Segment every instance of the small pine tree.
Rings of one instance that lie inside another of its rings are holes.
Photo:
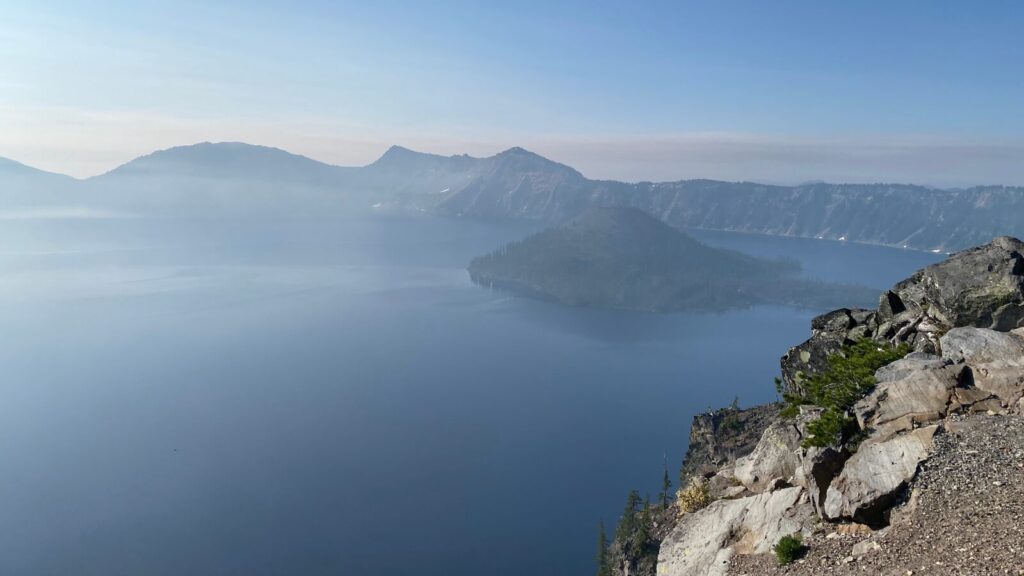
[[[627,498],[627,502],[617,528],[616,533],[616,539],[620,542],[625,542],[635,531],[637,523],[637,514],[641,507],[641,498],[637,490],[631,490]]]
[[[597,576],[611,576],[611,567],[608,561],[608,543],[604,524],[602,520],[599,525],[599,533],[596,559],[597,563]]]
[[[644,556],[648,551],[651,544],[651,539],[648,527],[648,520],[645,513],[637,525],[636,530],[630,543],[628,552],[630,559],[634,562]]]
[[[661,504],[663,509],[668,509],[668,500],[671,484],[667,463],[667,458],[663,457],[663,469],[662,490],[659,496],[660,496]]]

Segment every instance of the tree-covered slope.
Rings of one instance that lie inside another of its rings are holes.
[[[763,303],[788,303],[822,308],[837,301],[852,304],[871,302],[877,297],[874,292],[865,288],[828,285],[799,278],[799,265],[793,262],[763,260],[732,251],[709,247],[636,208],[592,208],[561,226],[552,228],[473,260],[469,267],[471,277],[478,284],[510,290],[520,294],[578,306],[647,311],[668,311],[690,309],[719,309]]]

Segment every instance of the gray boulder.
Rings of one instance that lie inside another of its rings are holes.
[[[941,338],[943,357],[952,362],[962,362],[972,365],[998,364],[1019,367],[1024,365],[1024,340],[1017,331],[1007,333],[971,327],[953,328]]]
[[[879,383],[873,391],[854,405],[853,412],[861,429],[872,431],[871,442],[883,441],[904,430],[912,429],[916,424],[937,420],[946,416],[954,389],[958,384],[961,367],[947,365],[941,358],[917,356],[913,358],[897,361],[875,373]]]
[[[778,479],[789,484],[800,463],[797,453],[800,443],[801,437],[794,423],[779,419],[773,422],[764,432],[754,450],[748,455],[736,460],[734,475],[736,479],[752,492],[762,492]]]
[[[819,517],[825,517],[824,510],[828,487],[837,474],[841,471],[844,463],[849,457],[849,452],[833,447],[811,447],[800,451],[800,464],[794,475],[793,483],[804,488],[807,492],[815,511]]]
[[[941,338],[943,356],[951,361],[965,363],[970,370],[971,385],[978,390],[998,397],[1004,406],[1015,406],[1024,396],[1024,338],[1016,331],[1009,333],[977,328],[964,327],[952,329]]]
[[[875,377],[877,382],[881,383],[900,380],[916,372],[944,367],[952,363],[951,361],[936,355],[922,352],[913,352],[901,359],[884,366],[875,372]]]
[[[998,237],[988,244],[957,253],[943,262],[925,268],[910,278],[896,285],[893,290],[907,309],[925,310],[949,327],[972,326],[1004,331],[1024,326],[1024,242],[1011,237]]]
[[[658,556],[657,574],[664,576],[721,576],[726,575],[731,558],[737,554],[756,554],[769,552],[780,537],[809,530],[814,513],[805,491],[797,486],[735,500],[720,500],[699,511],[685,515],[663,541]]]
[[[915,476],[919,464],[927,458],[933,446],[933,437],[939,426],[930,426],[892,438],[886,441],[863,446],[846,462],[841,472],[828,488],[824,506],[825,517],[829,519],[851,519],[870,525],[880,525],[883,521],[883,513],[895,500],[900,490]]]

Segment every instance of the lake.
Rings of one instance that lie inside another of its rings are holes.
[[[598,522],[612,531],[629,489],[658,494],[664,457],[675,473],[685,450],[693,414],[738,400],[743,407],[772,400],[779,355],[809,336],[809,320],[819,311],[767,306],[716,314],[647,315],[576,309],[510,297],[471,285],[464,268],[470,258],[530,232],[532,227],[422,218],[385,217],[331,221],[9,220],[0,234],[0,362],[4,376],[0,383],[0,574],[152,575],[559,575],[592,573]],[[864,245],[695,231],[703,241],[759,255],[798,258],[809,276],[883,289],[940,256]]]

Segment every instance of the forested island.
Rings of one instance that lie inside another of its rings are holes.
[[[666,312],[686,310],[718,310],[762,304],[784,304],[812,308],[826,308],[842,303],[867,305],[877,300],[877,291],[865,287],[830,284],[802,277],[799,263],[787,260],[767,260],[724,249],[709,247],[638,208],[591,208],[564,224],[541,232],[473,260],[468,269],[472,280],[479,285],[505,290],[521,295],[576,306],[651,312]]]

